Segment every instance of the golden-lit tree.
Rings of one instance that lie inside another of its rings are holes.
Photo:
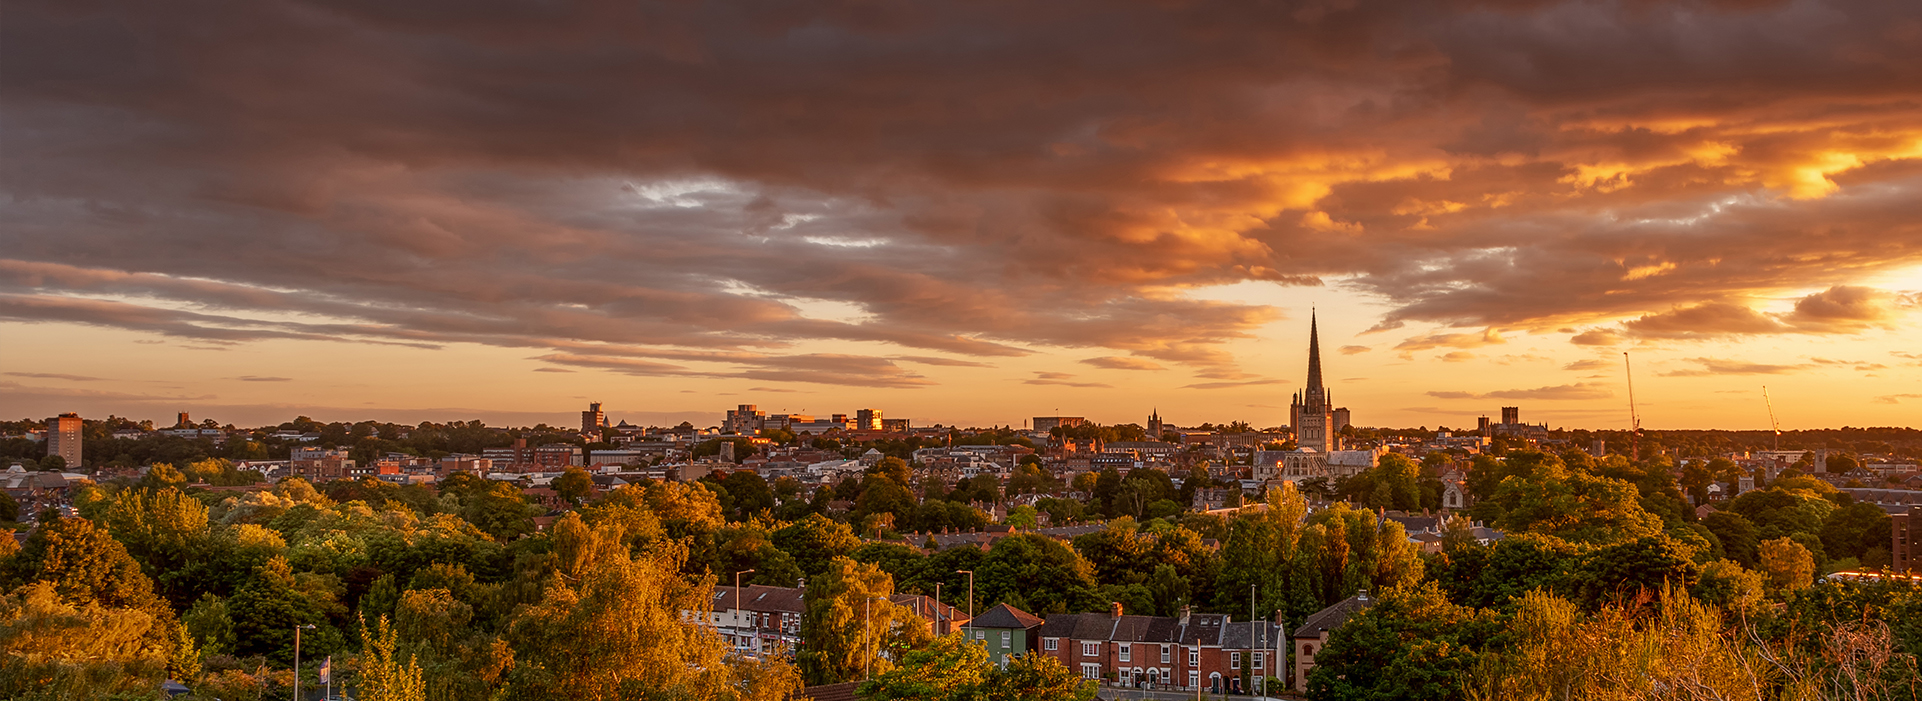
[[[890,602],[894,584],[891,576],[874,564],[860,563],[842,556],[832,559],[825,573],[808,584],[801,634],[808,643],[797,659],[810,684],[835,683],[892,670],[891,655],[926,644],[930,637],[927,622],[908,609]]]
[[[1813,555],[1807,548],[1788,538],[1779,538],[1761,542],[1759,552],[1760,570],[1766,575],[1771,592],[1782,594],[1810,586],[1815,570]]]

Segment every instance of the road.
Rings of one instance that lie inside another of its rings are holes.
[[[1198,698],[1193,691],[1151,691],[1119,688],[1103,687],[1098,691],[1098,698],[1110,701],[1191,701]],[[1203,692],[1199,698],[1210,701],[1260,701],[1264,699],[1300,699],[1305,697],[1289,695],[1254,696],[1238,695],[1219,695]]]

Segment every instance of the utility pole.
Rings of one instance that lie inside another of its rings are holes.
[[[315,629],[316,625],[311,624],[295,626],[294,657],[294,697],[295,701],[300,701],[300,657],[301,631],[304,629]]]
[[[963,626],[964,637],[971,633],[969,630],[972,626],[972,620],[974,616],[974,571],[970,570],[957,570],[957,573],[962,573],[967,575],[969,584],[968,607],[969,622]]]
[[[867,681],[870,677],[871,661],[877,652],[872,646],[871,619],[871,603],[879,597],[870,594],[864,602],[864,628],[863,657],[863,680]]]
[[[741,576],[748,573],[752,573],[756,571],[755,569],[750,569],[735,573],[736,601],[736,607],[734,611],[734,616],[736,627],[736,632],[739,633],[741,628],[740,623],[740,619],[742,608]],[[739,647],[738,639],[735,647]]]
[[[936,630],[937,636],[947,634],[939,629],[941,614],[939,607],[942,603],[940,594],[942,582],[936,581],[935,604],[934,610],[936,619]]]
[[[1248,661],[1252,672],[1253,655],[1251,651],[1257,647],[1254,637],[1255,627],[1259,623],[1256,614],[1256,593],[1257,585],[1251,583],[1250,592],[1250,645],[1251,655]],[[1257,675],[1253,680],[1260,688],[1261,693],[1265,698],[1265,679]]]

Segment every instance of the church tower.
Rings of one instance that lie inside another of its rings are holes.
[[[1298,448],[1325,453],[1334,450],[1333,414],[1331,397],[1324,384],[1318,342],[1318,325],[1314,312],[1311,311],[1311,327],[1308,374],[1305,388],[1295,394],[1290,409],[1291,425],[1294,429]]]
[[[1157,410],[1152,411],[1147,424],[1147,438],[1151,441],[1161,441],[1164,428],[1163,422]]]

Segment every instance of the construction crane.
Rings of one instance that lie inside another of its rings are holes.
[[[1624,359],[1631,416],[1631,460],[1640,460],[1639,441],[1642,431],[1634,396],[1632,377],[1632,365],[1630,361],[1628,352],[1623,352]]]
[[[1774,436],[1773,450],[1779,451],[1780,426],[1772,409],[1772,402],[1769,397],[1766,386],[1762,386],[1762,391],[1768,411]]]

